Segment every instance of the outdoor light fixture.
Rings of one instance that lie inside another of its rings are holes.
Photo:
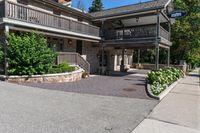
[[[68,40],[68,44],[72,45],[70,44],[72,44],[72,40],[70,39]]]

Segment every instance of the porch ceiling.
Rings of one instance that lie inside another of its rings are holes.
[[[145,25],[156,24],[157,22],[157,15],[153,15],[149,16],[136,17],[128,18],[119,20],[115,20],[114,19],[113,24],[115,28],[126,27],[137,26],[141,25]],[[160,15],[160,22],[163,23],[167,22],[166,18],[161,14]]]
[[[85,37],[75,36],[68,34],[60,33],[52,32],[44,30],[38,30],[30,28],[19,27],[13,26],[9,26],[9,29],[15,31],[19,31],[30,32],[34,32],[32,31],[43,34],[50,36],[58,37],[62,38],[66,38],[79,40],[88,41],[92,42],[99,43],[99,40],[95,39],[93,39]]]

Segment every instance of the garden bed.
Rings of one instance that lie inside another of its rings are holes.
[[[159,100],[161,100],[175,87],[182,79],[183,78],[179,79],[180,80],[176,81],[169,86],[163,91],[158,95],[154,95],[152,91],[151,90],[151,86],[150,88],[151,85],[147,83],[146,86],[146,91],[149,97]]]
[[[184,77],[184,74],[182,70],[175,68],[163,68],[165,69],[161,69],[154,71],[152,71],[149,73],[148,74],[146,88],[147,94],[151,97],[160,100],[168,93],[169,93],[172,88],[177,84],[180,79]]]
[[[80,68],[81,69],[76,70],[72,72],[61,73],[55,74],[51,74],[37,75],[27,76],[29,75],[17,76],[7,76],[1,75],[0,78],[2,80],[9,81],[7,82],[23,83],[51,83],[68,82],[73,82],[78,81],[82,79],[82,75],[84,71],[84,70]]]

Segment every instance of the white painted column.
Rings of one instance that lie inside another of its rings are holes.
[[[6,35],[5,36],[4,40],[5,38],[4,43],[4,73],[7,77],[8,75],[8,67],[7,54],[7,50],[9,43],[7,42]],[[5,25],[5,33],[8,34],[9,32],[9,26],[7,25]]]

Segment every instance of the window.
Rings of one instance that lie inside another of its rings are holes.
[[[57,38],[47,37],[47,42],[49,47],[53,49],[55,51],[59,52],[63,52],[64,50],[64,40],[62,39]]]

